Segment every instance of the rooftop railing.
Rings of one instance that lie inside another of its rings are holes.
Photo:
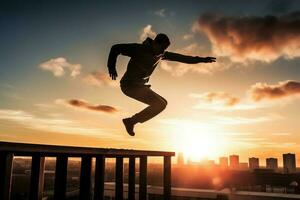
[[[12,182],[13,156],[28,156],[32,157],[29,197],[30,200],[42,200],[43,196],[45,161],[45,157],[56,157],[56,165],[54,187],[54,199],[62,200],[66,199],[67,179],[68,158],[73,157],[81,157],[81,162],[79,196],[80,200],[92,200],[92,159],[96,158],[93,198],[93,200],[104,200],[104,194],[105,158],[116,158],[115,175],[115,199],[121,200],[124,199],[123,182],[124,176],[123,172],[124,164],[124,158],[129,158],[128,189],[128,200],[135,200],[135,175],[136,171],[135,166],[136,159],[139,159],[139,186],[138,190],[140,200],[147,200],[147,159],[149,156],[154,157],[163,157],[163,194],[165,200],[171,199],[171,157],[175,155],[175,152],[152,151],[147,151],[123,149],[101,148],[78,147],[49,145],[29,144],[20,143],[0,142],[0,200],[10,200]]]

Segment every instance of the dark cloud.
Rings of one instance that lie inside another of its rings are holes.
[[[269,85],[265,83],[257,83],[251,87],[251,91],[250,89],[252,99],[255,101],[259,101],[265,99],[277,99],[290,96],[300,95],[300,82],[295,81],[291,80],[286,80],[288,81],[280,82],[275,85]]]
[[[258,60],[259,61],[271,62],[281,57],[290,58],[300,57],[300,12],[294,12],[283,15],[277,16],[268,15],[263,17],[255,16],[243,16],[239,17],[235,16],[223,16],[215,14],[211,14],[207,13],[200,16],[198,23],[194,29],[195,30],[205,34],[211,42],[213,51],[218,56],[228,56],[232,61],[245,63],[248,61]]]
[[[73,100],[69,100],[67,103],[72,106],[86,109],[96,111],[104,112],[109,113],[113,113],[118,111],[117,109],[111,106],[105,105],[92,105],[84,101],[75,99],[71,99]]]

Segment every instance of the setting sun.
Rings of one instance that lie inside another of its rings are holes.
[[[197,133],[196,133],[189,134],[189,137],[185,137],[181,138],[181,150],[186,158],[191,161],[200,161],[207,158],[215,157],[219,152],[219,148],[217,144],[216,139],[214,136],[201,134],[197,135]]]
[[[184,154],[185,161],[190,160],[188,161],[198,162],[202,161],[206,159],[215,159],[219,156],[224,152],[225,144],[225,139],[220,133],[217,127],[211,126],[195,121],[180,120],[178,119],[176,120],[166,122],[173,125],[170,131],[174,134],[173,137],[173,143],[175,150]]]

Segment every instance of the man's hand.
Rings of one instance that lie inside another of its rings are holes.
[[[109,68],[109,74],[112,80],[116,80],[116,79],[118,76],[117,72],[115,68]]]
[[[205,58],[202,57],[200,62],[209,63],[216,62],[216,58],[214,57],[203,57]]]

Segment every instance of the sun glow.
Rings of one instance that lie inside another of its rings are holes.
[[[201,134],[197,135],[197,133],[192,133],[194,134],[189,133],[187,137],[181,139],[182,144],[180,145],[181,147],[179,151],[183,152],[185,159],[195,162],[200,161],[211,158],[216,156],[218,149],[218,147],[215,142],[216,140],[217,139],[210,135],[205,135]]]
[[[218,127],[214,127],[209,125],[196,122],[198,121],[181,120],[175,119],[177,120],[168,121],[165,123],[172,125],[170,128],[172,132],[173,136],[173,143],[174,147],[177,152],[182,152],[184,156],[185,161],[199,162],[208,159],[215,159],[219,156],[224,154],[224,148],[226,143],[225,139],[218,129]]]

